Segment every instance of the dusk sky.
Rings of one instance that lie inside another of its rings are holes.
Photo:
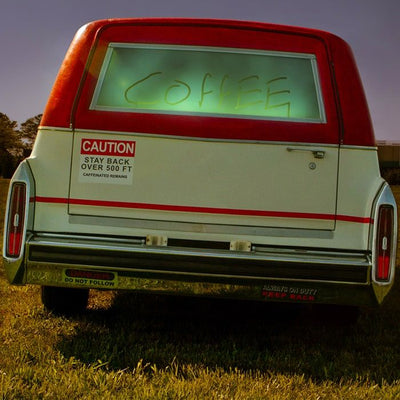
[[[111,1],[91,0],[2,0],[0,23],[0,46],[1,50],[0,73],[0,112],[7,114],[9,118],[20,123],[33,116],[42,113],[55,78],[69,44],[78,28],[88,22],[98,19],[121,17],[190,17],[250,20],[314,28],[329,31],[345,39],[353,49],[364,85],[374,125],[376,138],[382,140],[400,141],[400,0],[202,0],[194,1],[184,0],[115,0]]]

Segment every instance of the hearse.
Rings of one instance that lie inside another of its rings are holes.
[[[308,304],[369,306],[381,304],[394,282],[397,238],[397,207],[390,188],[380,175],[375,140],[367,103],[352,52],[342,39],[323,31],[253,22],[199,19],[112,19],[92,22],[79,29],[65,57],[46,106],[31,156],[21,163],[10,183],[6,216],[3,254],[5,271],[11,285],[40,284],[44,306],[53,311],[81,311],[87,306],[89,289],[126,290]]]

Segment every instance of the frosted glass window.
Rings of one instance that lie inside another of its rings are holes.
[[[96,110],[197,115],[206,115],[227,117],[325,122],[325,116],[318,77],[316,58],[311,54],[290,53],[207,47],[148,45],[111,43],[108,48],[90,107]]]

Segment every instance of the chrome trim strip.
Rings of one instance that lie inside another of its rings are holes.
[[[106,237],[86,235],[69,234],[59,233],[61,234],[47,233],[35,233],[30,242],[30,243],[39,242],[43,244],[64,243],[71,244],[74,242],[81,243],[81,245],[83,241],[90,243],[91,242],[97,243],[95,242],[119,243],[123,243],[128,246],[135,245],[143,245],[147,242],[145,238],[132,238]],[[110,245],[110,249],[112,248]]]
[[[363,150],[376,151],[379,149],[375,146],[367,146],[349,145],[341,145],[340,148],[344,150]]]
[[[227,234],[259,236],[278,237],[308,238],[323,239],[333,239],[334,232],[326,230],[299,229],[293,228],[280,228],[249,226],[242,226],[215,224],[211,224],[171,221],[135,219],[131,219],[112,217],[86,216],[77,215],[69,215],[69,223],[74,224],[131,228],[168,231],[187,232],[197,232],[213,234],[223,233]]]
[[[42,127],[41,125],[38,129],[38,132],[43,131],[59,131],[72,133],[74,129],[62,127],[43,126]]]

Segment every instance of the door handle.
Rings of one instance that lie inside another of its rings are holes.
[[[324,158],[326,153],[324,150],[318,149],[296,148],[298,147],[287,147],[287,151],[291,152],[295,151],[306,152],[311,152],[316,159],[322,159]]]

